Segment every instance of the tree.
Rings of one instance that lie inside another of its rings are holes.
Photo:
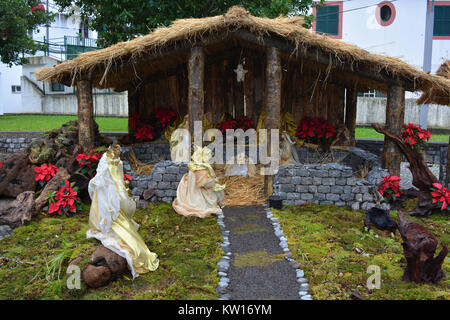
[[[99,45],[106,46],[122,41],[129,40],[139,35],[144,35],[161,26],[167,26],[176,19],[193,17],[197,18],[224,14],[231,6],[238,5],[245,7],[250,13],[256,16],[263,16],[272,18],[281,15],[295,14],[305,16],[305,28],[311,26],[314,17],[308,12],[309,8],[316,5],[314,0],[196,0],[187,1],[171,0],[147,0],[143,1],[129,0],[55,0],[62,10],[69,8],[74,4],[81,9],[82,17],[90,19],[90,27],[97,31],[99,35]]]
[[[38,26],[49,23],[54,20],[54,14],[46,11],[44,5],[37,0],[0,0],[0,57],[2,62],[10,66],[14,64],[17,65],[26,63],[25,54],[33,54],[38,50],[44,50],[45,46],[34,41],[31,36],[32,33]]]

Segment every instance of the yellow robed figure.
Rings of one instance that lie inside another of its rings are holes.
[[[222,211],[218,203],[223,199],[225,185],[218,184],[214,170],[208,162],[212,156],[212,152],[208,147],[201,148],[195,145],[195,151],[192,157],[192,161],[188,165],[189,172],[184,175],[178,186],[176,199],[172,203],[173,208],[178,214],[186,216],[195,216],[203,218]]]
[[[120,146],[116,145],[110,147],[108,151],[103,155],[99,162],[96,176],[89,183],[88,189],[92,202],[89,218],[89,224],[91,228],[87,232],[87,237],[98,239],[107,248],[126,259],[130,270],[134,278],[141,274],[158,269],[159,262],[157,255],[149,250],[138,232],[139,225],[132,218],[136,210],[136,203],[128,194],[123,177],[123,164],[120,158]]]

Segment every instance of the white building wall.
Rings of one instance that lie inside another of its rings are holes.
[[[9,67],[5,64],[0,63],[0,115],[6,113],[10,113],[14,112],[20,108],[21,100],[21,93],[12,93],[11,86],[14,85],[21,85],[20,77],[22,70],[22,66],[15,66]]]

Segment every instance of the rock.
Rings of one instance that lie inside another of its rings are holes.
[[[112,279],[112,276],[111,271],[108,267],[104,266],[100,266],[88,265],[85,270],[83,270],[82,274],[82,278],[84,281],[89,287],[96,288],[107,285]]]
[[[7,225],[0,225],[0,240],[1,240],[8,237],[13,234],[13,230]]]
[[[49,192],[58,190],[65,180],[70,178],[70,176],[68,172],[65,168],[59,168],[58,171],[54,177],[48,181],[41,193],[36,200],[34,204],[34,208],[33,211],[34,213],[38,213],[44,206],[48,204],[48,199],[47,201],[46,197]]]
[[[17,196],[16,200],[11,203],[9,207],[0,210],[0,225],[7,225],[14,229],[18,227],[23,225],[31,220],[33,212],[35,192],[33,191],[25,191]]]
[[[35,180],[35,172],[32,167],[25,152],[21,152],[12,155],[4,161],[3,165],[0,169],[0,195],[12,197],[16,197],[20,194],[26,191],[34,191],[36,183]]]
[[[353,292],[352,292],[350,296],[351,299],[356,300],[364,300],[360,293],[357,291]]]
[[[143,199],[147,201],[152,198],[155,194],[155,191],[152,189],[148,189],[144,191],[142,195]]]
[[[113,276],[116,276],[121,274],[128,270],[128,267],[126,259],[118,255],[109,249],[103,246],[98,246],[92,255],[91,260],[94,265],[103,264],[103,260],[106,265],[110,269]]]

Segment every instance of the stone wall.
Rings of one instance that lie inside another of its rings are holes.
[[[188,172],[187,163],[177,163],[167,160],[168,161],[158,162],[154,167],[151,174],[136,174],[132,169],[130,165],[127,161],[123,161],[124,165],[124,173],[129,174],[133,179],[130,183],[130,188],[132,191],[132,196],[141,201],[146,201],[138,205],[145,206],[147,202],[162,202],[171,203],[176,197],[176,193],[178,185],[184,174]]]
[[[439,177],[438,177],[440,181],[445,181],[447,160],[448,144],[447,142],[429,142],[425,149],[425,153],[424,157],[426,162],[429,164],[434,164],[439,165]],[[377,139],[356,139],[356,146],[370,153],[381,156],[383,148],[383,140]],[[407,161],[405,157],[403,157],[403,161]]]
[[[132,148],[138,160],[148,163],[158,161],[170,160],[170,147],[168,143],[142,143],[138,144],[132,145]]]
[[[17,138],[5,137],[0,137],[0,153],[13,153],[18,152],[28,147],[35,138],[29,137],[21,137]]]
[[[273,178],[273,184],[274,194],[281,197],[283,205],[301,205],[307,203],[326,204],[340,206],[348,206],[355,210],[361,209],[366,210],[374,206],[377,200],[375,194],[374,185],[380,181],[384,176],[388,174],[385,170],[377,168],[370,171],[366,179],[360,179],[354,176],[353,168],[333,163],[328,164],[310,165],[281,166]]]

